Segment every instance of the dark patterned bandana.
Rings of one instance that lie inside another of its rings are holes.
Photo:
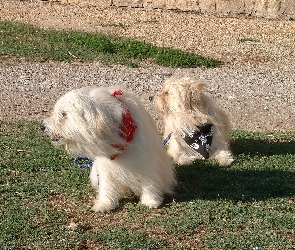
[[[194,131],[196,130],[191,131],[188,133],[184,133],[183,131],[180,133],[185,142],[193,149],[199,153],[201,154],[201,155],[204,159],[208,159],[209,157],[209,151],[212,143],[213,135],[213,124],[206,124],[202,126],[198,126],[199,131]]]

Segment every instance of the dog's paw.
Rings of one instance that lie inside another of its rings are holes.
[[[233,158],[229,158],[227,159],[223,159],[218,161],[220,166],[226,167],[231,165],[233,163],[234,159]]]
[[[141,204],[142,204],[150,208],[157,208],[162,204],[163,198],[161,197],[157,197],[159,198],[155,199],[156,198],[150,195],[144,194],[143,196],[142,194],[141,200]]]
[[[92,210],[95,212],[108,212],[112,210],[116,207],[116,205],[109,203],[104,203],[97,201],[96,200],[92,208]]]
[[[234,159],[233,156],[230,151],[219,151],[218,153],[214,155],[214,158],[218,161],[219,165],[224,167],[229,166],[233,163]]]
[[[149,201],[141,201],[141,205],[142,204],[150,208],[157,208],[163,203],[155,200],[151,200]]]
[[[198,158],[194,156],[180,155],[181,156],[177,159],[177,163],[180,165],[189,165],[193,164],[193,162]]]

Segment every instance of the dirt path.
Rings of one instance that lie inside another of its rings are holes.
[[[163,81],[172,75],[183,76],[191,76],[204,79],[208,82],[207,92],[215,98],[229,113],[233,128],[237,129],[258,130],[295,130],[295,103],[294,99],[295,87],[295,21],[278,21],[262,19],[230,18],[222,18],[186,13],[177,13],[165,11],[122,8],[109,8],[103,9],[93,6],[82,6],[63,4],[57,2],[0,0],[0,19],[30,23],[45,28],[74,29],[104,32],[144,40],[160,46],[167,46],[195,52],[207,56],[217,58],[225,63],[219,68],[213,69],[173,69],[160,67],[146,63],[142,64],[140,68],[134,69],[121,66],[107,67],[97,62],[89,63],[39,62],[18,58],[0,57],[0,94],[1,118],[32,119],[42,120],[50,111],[57,98],[70,89],[92,84],[101,85],[121,84],[128,87],[141,96],[147,107],[153,114],[157,118],[153,105],[148,102],[148,96],[161,89]]]

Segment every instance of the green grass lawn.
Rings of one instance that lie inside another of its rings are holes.
[[[236,160],[230,168],[221,168],[213,161],[197,161],[194,165],[187,167],[176,167],[177,178],[179,183],[174,197],[165,197],[164,205],[159,209],[150,209],[138,204],[138,197],[125,197],[118,209],[106,214],[95,213],[90,210],[95,194],[90,187],[87,169],[81,169],[73,165],[73,158],[62,149],[54,148],[46,136],[41,133],[37,121],[0,121],[0,249],[26,250],[31,249],[200,249],[251,249],[258,246],[262,249],[295,249],[295,132],[277,133],[268,132],[260,133],[232,131],[232,147]],[[21,56],[45,60],[70,61],[77,60],[81,62],[97,60],[112,64],[117,63],[135,67],[144,59],[151,59],[157,64],[169,67],[217,67],[221,62],[191,53],[169,48],[157,47],[143,42],[96,33],[88,33],[68,31],[43,30],[29,25],[0,21],[0,55]]]
[[[268,132],[258,133],[239,131],[232,131],[232,147],[236,160],[230,168],[221,168],[213,161],[197,161],[194,165],[187,167],[175,167],[179,183],[174,197],[166,197],[163,207],[151,210],[139,204],[137,197],[126,197],[117,210],[106,214],[95,213],[90,210],[95,194],[90,187],[87,169],[81,169],[73,166],[73,158],[62,149],[54,148],[46,136],[41,133],[37,122],[19,121],[0,121],[0,233],[0,249],[249,249],[259,246],[262,250],[279,249],[295,249],[295,132],[277,133]]]
[[[90,33],[73,31],[59,30],[44,30],[30,25],[19,23],[4,21],[0,21],[0,55],[23,56],[37,58],[45,60],[49,59],[59,61],[79,61],[83,62],[88,61],[99,60],[108,64],[117,63],[133,67],[137,67],[140,62],[145,59],[151,59],[157,64],[169,67],[192,67],[201,66],[210,68],[219,66],[220,62],[214,59],[204,57],[196,54],[175,49],[154,46],[143,41],[139,41],[98,33]]]

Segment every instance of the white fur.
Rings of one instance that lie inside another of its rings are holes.
[[[131,191],[140,197],[141,203],[151,208],[157,208],[162,204],[163,198],[163,194],[173,194],[173,188],[176,183],[173,167],[165,150],[162,146],[155,122],[137,98],[128,91],[121,87],[113,88],[86,87],[81,89],[74,90],[66,94],[59,99],[55,105],[52,115],[44,121],[43,130],[49,134],[54,143],[65,145],[67,150],[75,155],[82,155],[95,159],[90,174],[90,179],[93,187],[98,190],[98,195],[92,210],[102,212],[111,210],[117,207],[121,198],[127,193]],[[119,135],[121,121],[125,106],[130,112],[134,122],[137,127],[135,131],[133,140],[127,144],[127,148],[121,152],[111,145],[116,144],[126,144],[126,142]],[[117,98],[112,95],[113,91],[119,89],[123,91],[123,95]],[[110,160],[110,156],[118,153],[118,155],[114,160]]]
[[[194,130],[198,130],[197,126],[201,126],[207,123],[213,124],[213,138],[209,154],[210,158],[215,158],[221,166],[229,166],[233,161],[233,157],[229,148],[230,136],[230,125],[229,120],[226,114],[221,108],[217,106],[213,100],[202,91],[205,84],[192,78],[183,78],[179,79],[171,78],[164,82],[163,90],[156,95],[155,98],[159,110],[164,120],[164,136],[167,136],[171,132],[173,133],[169,142],[168,149],[168,153],[179,165],[188,165],[193,163],[197,159],[201,158],[200,154],[193,150],[181,137],[179,133],[179,129],[188,132]]]

